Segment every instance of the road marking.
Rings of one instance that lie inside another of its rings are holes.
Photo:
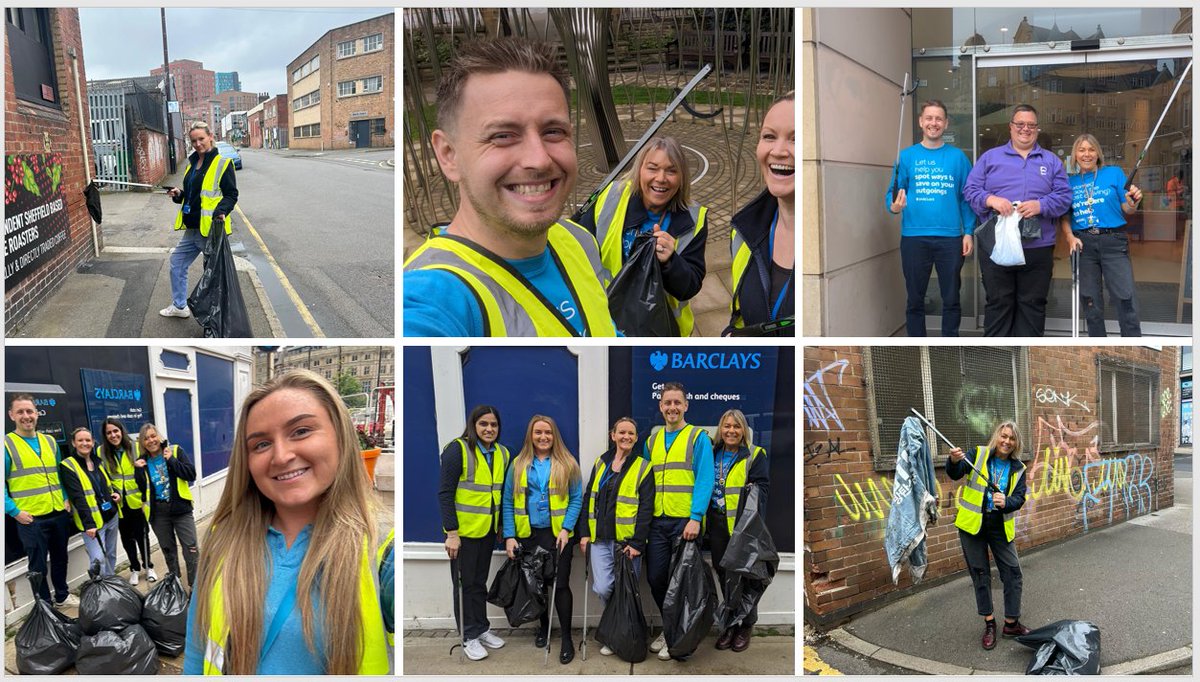
[[[304,321],[312,331],[315,337],[325,338],[324,334],[306,306],[276,261],[263,240],[246,216],[239,205],[235,205],[235,210],[244,222],[260,247],[292,303],[296,306],[298,312]]]
[[[833,668],[823,661],[813,647],[809,646],[804,646],[804,657],[803,670],[805,674],[830,675],[843,675],[843,673]]]

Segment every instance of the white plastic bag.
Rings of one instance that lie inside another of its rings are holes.
[[[990,255],[991,260],[997,265],[1009,267],[1025,265],[1025,259],[1020,234],[1020,223],[1021,217],[1015,210],[1007,216],[997,216],[995,231],[995,244]]]

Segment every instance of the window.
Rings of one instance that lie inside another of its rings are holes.
[[[338,97],[344,97],[356,94],[356,81],[350,80],[352,81],[342,81],[337,84],[338,93]]]
[[[363,39],[363,52],[366,53],[383,49],[383,33],[372,35]]]
[[[42,8],[14,8],[5,9],[9,55],[14,81],[14,94],[20,99],[58,107],[58,87],[50,22],[50,10]]]
[[[337,56],[339,59],[356,55],[356,40],[351,40],[349,41],[339,42],[337,45]]]
[[[1159,440],[1158,367],[1146,367],[1100,355],[1097,359],[1099,378],[1098,420],[1101,425],[1101,451],[1125,449],[1131,446],[1157,444]]]
[[[319,68],[319,55],[315,55],[312,59],[293,72],[293,82],[296,82],[307,76]]]
[[[363,92],[368,93],[381,92],[382,88],[383,80],[382,76],[373,76],[363,79]]]
[[[298,110],[319,104],[320,100],[320,90],[318,89],[304,95],[293,100],[293,110]]]
[[[381,118],[377,119],[372,119],[371,124],[371,135],[386,135],[385,120],[386,119]]]
[[[320,137],[320,124],[318,123],[299,126],[294,127],[294,138],[301,138]]]
[[[356,361],[358,360],[358,356],[357,354],[353,354],[350,359],[352,360],[350,361]]]

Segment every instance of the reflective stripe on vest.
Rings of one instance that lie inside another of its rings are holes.
[[[725,507],[728,532],[732,534],[737,518],[742,493],[747,481],[749,470],[758,456],[765,455],[765,450],[761,447],[752,445],[750,456],[735,463],[731,468],[726,477],[724,492]]]
[[[504,477],[509,461],[509,451],[497,442],[492,459],[492,468],[488,469],[486,457],[477,446],[473,454],[469,456],[466,439],[459,438],[454,441],[459,444],[462,454],[462,468],[455,493],[455,507],[459,526],[458,531],[461,537],[480,538],[499,528],[499,523]]]
[[[960,492],[955,526],[968,533],[974,535],[979,533],[982,526],[983,512],[985,505],[986,479],[981,475],[971,470],[967,483]],[[1011,471],[1005,497],[1011,495],[1021,474],[1024,470],[1024,464],[1016,460],[1011,460],[1015,466]],[[1005,535],[1010,543],[1015,537],[1015,522],[1016,512],[1003,513]],[[988,453],[986,446],[976,446],[975,467],[982,472],[987,471]]]
[[[651,436],[650,448],[652,469],[655,479],[656,494],[654,515],[681,518],[688,518],[691,514],[691,499],[695,481],[693,466],[694,444],[704,430],[687,424],[676,435],[668,452],[664,446],[665,427]]]
[[[90,517],[93,523],[93,528],[98,529],[102,528],[104,524],[96,496],[96,491],[87,473],[75,457],[68,457],[63,460],[62,465],[76,476],[84,495],[85,511]],[[77,505],[73,505],[71,512],[76,528],[81,531],[85,530]],[[111,488],[112,483],[105,469],[97,463],[97,469]]]
[[[444,235],[426,240],[405,263],[405,271],[436,269],[451,272],[466,284],[479,303],[487,336],[581,336],[573,325],[509,263],[470,241],[453,235]],[[584,336],[611,337],[615,334],[606,296],[599,280],[601,265],[594,238],[586,229],[566,219],[550,227],[547,242],[550,254],[583,315]]]
[[[617,183],[610,184],[597,199],[593,212],[596,229],[596,239],[600,246],[601,260],[604,270],[604,283],[606,288],[620,269],[624,261],[623,238],[627,208],[632,196],[632,183],[626,181],[621,183],[621,192],[612,191]],[[693,221],[693,231],[676,239],[675,252],[680,255],[700,233],[706,220],[707,208],[693,203],[687,210]],[[667,300],[680,328],[680,336],[689,337],[694,326],[694,316],[687,301],[678,300],[667,293]]]
[[[752,250],[738,231],[734,228],[731,232],[731,242],[730,246],[732,262],[731,270],[732,282],[731,312],[732,326],[739,329],[745,327],[741,312],[740,297],[740,290],[747,270],[750,264],[752,256]]]
[[[202,237],[207,237],[210,233],[214,213],[223,197],[219,188],[220,179],[231,165],[231,161],[218,153],[209,166],[202,180],[201,193],[201,210],[199,228]],[[181,204],[175,223],[174,230],[185,229],[183,218],[183,205]],[[232,234],[231,222],[226,215],[225,228],[226,234]],[[194,168],[189,161],[184,180],[194,172]],[[185,204],[188,199],[184,197]]]
[[[364,538],[359,579],[359,603],[361,623],[360,641],[363,653],[359,662],[357,675],[380,675],[389,673],[387,641],[380,607],[377,570],[373,569],[369,549]],[[210,619],[204,650],[203,675],[227,675],[230,656],[225,652],[228,645],[229,631],[225,618],[223,587],[223,576],[218,573],[209,597]]]
[[[140,509],[148,521],[150,513],[150,505],[145,502],[143,491],[138,488],[135,475],[133,460],[137,459],[136,453],[138,446],[134,444],[135,454],[131,455],[123,449],[118,452],[114,458],[116,462],[116,468],[114,472],[106,457],[100,457],[100,465],[104,469],[115,492],[121,493],[122,499],[118,506],[118,515],[123,519],[125,506],[133,510]],[[106,443],[105,449],[112,446]]]
[[[529,518],[526,496],[526,492],[528,485],[528,472],[532,464],[523,469],[517,476],[513,488],[513,511],[516,534],[516,538],[526,538],[532,536],[532,527]],[[563,528],[569,502],[569,490],[550,487],[549,493],[551,529],[556,537]],[[574,535],[573,529],[568,528],[569,537]],[[551,480],[553,472],[553,465],[551,471]]]
[[[50,437],[40,432],[36,432],[41,455],[34,451],[24,439],[13,431],[4,437],[9,456],[10,469],[6,474],[6,486],[8,494],[17,504],[19,509],[34,516],[41,516],[66,509],[64,492],[60,484],[57,457],[57,445]]]
[[[639,505],[639,491],[642,483],[651,471],[651,463],[641,457],[629,454],[625,463],[627,468],[618,474],[622,476],[618,489],[614,511],[615,517],[615,541],[622,542],[633,536],[635,530]],[[588,514],[590,537],[594,542],[597,537],[597,520],[596,499],[601,486],[601,482],[607,467],[602,457],[598,457],[594,466],[595,472],[589,501]],[[631,474],[628,465],[636,467]]]

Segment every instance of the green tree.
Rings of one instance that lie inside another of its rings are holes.
[[[361,408],[367,406],[367,397],[362,395],[363,391],[361,384],[354,376],[347,371],[342,370],[335,378],[335,385],[339,394],[343,399],[347,406],[351,408]]]

